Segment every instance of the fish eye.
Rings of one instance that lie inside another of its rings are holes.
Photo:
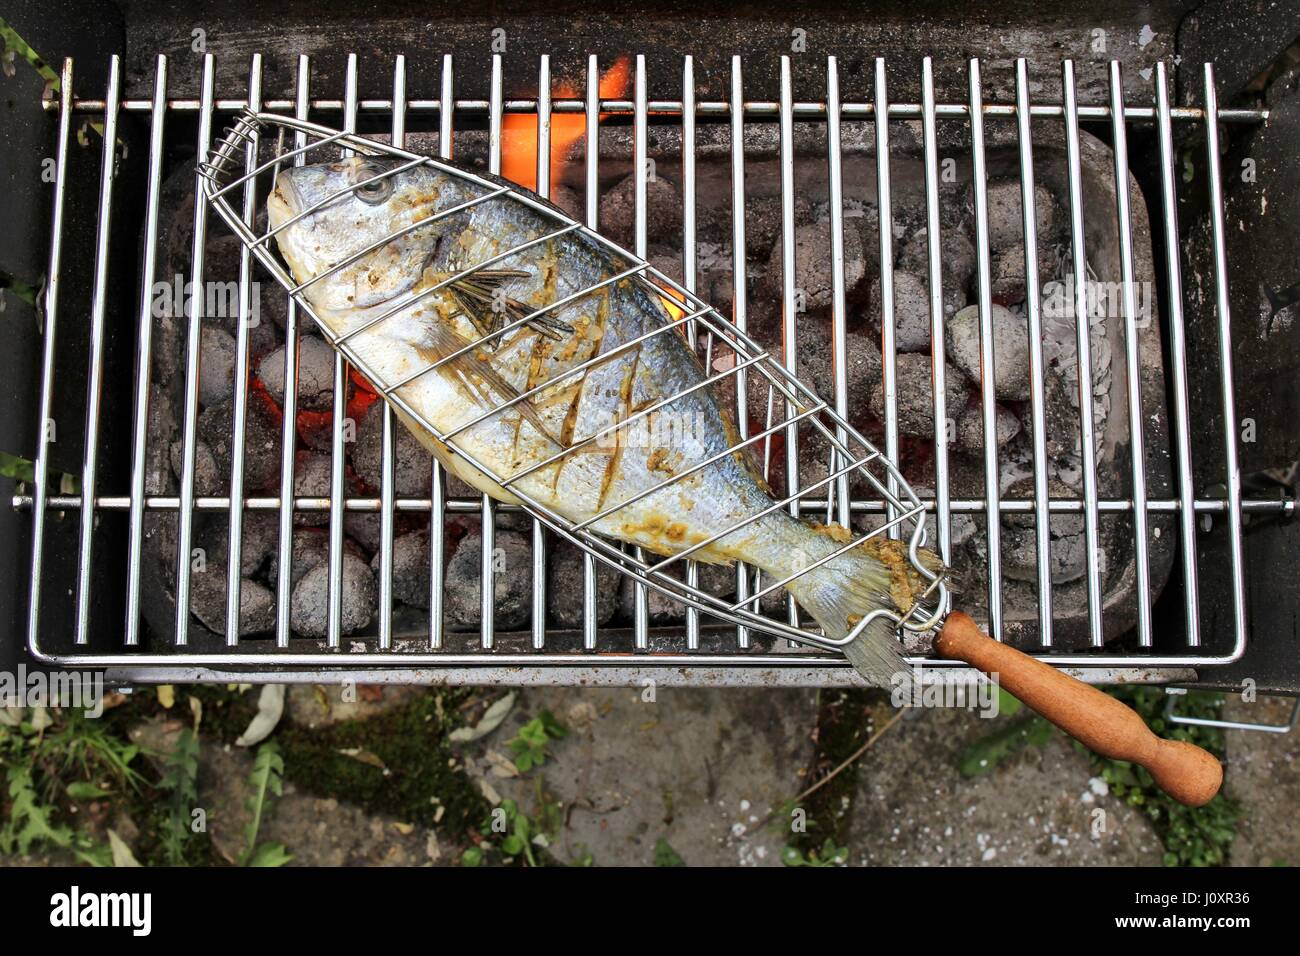
[[[391,196],[393,187],[391,177],[383,177],[385,170],[379,165],[375,163],[364,163],[357,167],[356,176],[358,180],[363,180],[354,190],[357,197],[367,204],[376,205],[383,203]]]

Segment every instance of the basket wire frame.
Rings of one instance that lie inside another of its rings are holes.
[[[519,499],[532,514],[585,552],[632,578],[638,585],[653,588],[729,624],[828,649],[841,647],[882,616],[912,631],[933,629],[948,609],[948,591],[942,575],[927,567],[917,552],[926,545],[923,505],[891,460],[852,427],[766,350],[691,292],[645,262],[521,188],[500,184],[456,165],[351,134],[282,115],[244,111],[199,168],[205,199],[295,301],[298,311],[316,320],[319,330],[352,365],[373,382],[381,397]],[[402,388],[548,314],[623,280],[640,283],[657,299],[669,294],[684,311],[642,334],[594,356],[486,409],[452,430],[440,430],[398,393]],[[766,378],[770,419],[764,429],[576,523],[522,492],[519,481],[650,418],[695,390],[724,387],[748,370]],[[579,232],[633,265],[611,276],[512,319],[393,383],[383,385],[352,346],[352,340],[429,297],[485,269],[505,265],[522,252]],[[636,348],[651,337],[678,333],[692,339],[723,369],[624,417],[509,474],[500,474],[455,444],[459,435],[509,409]],[[627,551],[589,530],[594,524],[727,458],[802,422],[813,426],[829,441],[837,458],[848,462],[802,492],[797,489],[686,548],[652,562],[634,549]],[[517,202],[530,208],[549,224],[549,231],[459,270],[339,335],[318,317],[304,293],[309,287],[404,236],[476,206],[495,202]],[[883,526],[855,536],[804,568],[729,603],[666,573],[670,567],[773,512],[796,506],[802,494],[817,490],[855,472],[888,501],[889,518]],[[311,277],[296,282],[271,251],[274,236],[368,184],[398,176],[420,164],[461,180],[482,192],[460,204],[416,219],[391,234],[362,246]],[[904,617],[882,607],[864,616],[847,635],[832,638],[793,622],[783,624],[759,613],[758,600],[884,532],[906,540],[912,566],[930,583],[923,596]],[[335,159],[338,150],[393,158],[400,162],[337,190],[262,233],[256,233],[229,202],[230,194],[290,161],[318,162]],[[235,164],[259,138],[302,133],[308,140],[236,175]],[[773,424],[773,410],[783,404],[790,416]]]

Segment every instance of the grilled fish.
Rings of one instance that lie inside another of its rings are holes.
[[[556,235],[556,221],[512,196],[426,164],[414,166],[389,157],[357,156],[281,171],[268,198],[268,218],[280,251],[315,313],[336,336],[344,336],[378,381],[447,438],[444,443],[399,408],[394,411],[450,472],[501,502],[517,502],[516,490],[575,523],[591,520],[590,531],[667,556],[707,541],[691,558],[712,563],[746,562],[781,580],[840,549],[844,528],[833,535],[778,508],[732,531],[727,529],[775,504],[748,453],[727,451],[739,442],[736,426],[710,386],[701,362],[676,329],[653,334],[673,320],[660,296],[632,277],[615,279],[639,263],[577,231]],[[898,604],[890,592],[898,571],[876,553],[855,547],[791,580],[787,589],[830,636],[842,637],[869,612]],[[886,687],[906,670],[891,624],[880,618],[845,651],[868,681]],[[638,421],[671,425],[665,429],[614,426],[650,408]],[[565,373],[601,357],[575,375]]]

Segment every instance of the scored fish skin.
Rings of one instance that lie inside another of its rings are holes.
[[[395,394],[450,441],[450,448],[398,409],[399,417],[455,475],[503,502],[519,500],[497,481],[557,457],[513,483],[524,494],[574,523],[628,503],[590,526],[592,531],[668,556],[717,535],[774,504],[746,451],[723,454],[740,440],[734,424],[711,386],[697,387],[708,374],[676,328],[618,350],[672,321],[661,297],[630,276],[574,300],[406,383]],[[338,162],[290,168],[279,174],[267,204],[272,229],[350,186],[356,186],[276,234],[278,247],[313,310],[336,336],[356,332],[347,342],[383,386],[401,382],[481,338],[484,333],[630,269],[638,260],[619,254],[577,230],[552,238],[484,266],[482,274],[427,293],[443,280],[560,229],[559,223],[506,193],[421,226],[415,223],[489,194],[495,189],[425,164],[381,177],[401,163],[396,159],[356,156]],[[876,607],[892,607],[889,567],[861,549],[852,549],[801,575],[788,588],[831,637],[847,634],[854,622]],[[741,559],[780,579],[827,557],[841,545],[830,536],[778,508],[691,554],[695,560],[727,564]],[[905,667],[888,620],[869,627],[850,657],[871,682],[886,685]],[[564,450],[661,401],[665,405],[634,424],[559,457]],[[650,489],[717,455],[720,459],[655,491]],[[598,355],[611,356],[572,377],[562,374]],[[460,453],[471,455],[493,474],[477,471]],[[541,391],[511,405],[509,400],[540,385]],[[373,244],[377,249],[329,273]]]

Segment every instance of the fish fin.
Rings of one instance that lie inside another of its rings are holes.
[[[475,350],[470,350],[452,360],[449,364],[471,390],[480,396],[485,404],[492,404],[492,399],[474,379],[478,379],[501,399],[510,400],[518,398],[521,393],[503,377],[485,360],[478,357]],[[435,321],[427,324],[427,331],[434,344],[433,351],[436,360],[452,354],[470,344],[454,331]],[[550,434],[532,402],[524,398],[503,411],[515,410],[545,438],[560,447],[564,447],[556,437]]]
[[[889,589],[891,579],[889,569],[874,557],[856,549],[845,553],[789,582],[787,589],[814,618],[828,637],[839,638],[848,634],[854,625],[870,612],[882,608],[894,609]],[[858,672],[873,687],[891,687],[897,685],[901,675],[910,680],[910,672],[895,634],[895,624],[888,618],[881,618],[868,625],[854,641],[842,648],[846,657]]]
[[[518,321],[536,310],[513,298],[499,296],[500,287],[509,279],[530,277],[530,272],[519,270],[498,270],[480,269],[450,283],[447,288],[458,309],[482,336],[488,336],[509,323]],[[558,341],[568,334],[572,334],[574,328],[544,313],[525,324],[541,335]],[[499,337],[483,344],[490,351],[495,351],[501,341]]]

